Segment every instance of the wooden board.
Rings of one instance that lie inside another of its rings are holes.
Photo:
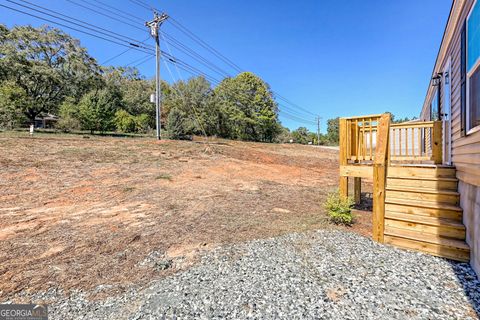
[[[387,226],[401,229],[405,229],[432,235],[453,238],[461,240],[465,239],[465,229],[454,228],[449,226],[434,226],[411,222],[389,219],[385,219],[385,226]]]
[[[450,210],[434,208],[423,207],[415,206],[406,206],[402,204],[386,203],[385,208],[386,211],[390,211],[395,212],[412,214],[428,216],[445,218],[460,221],[462,221],[462,211],[459,207],[458,210]]]
[[[459,194],[431,193],[426,193],[419,191],[421,190],[415,191],[400,191],[389,189],[387,189],[386,194],[386,199],[401,199],[422,201],[426,201],[439,203],[443,203],[453,205],[457,205],[459,202]]]
[[[452,239],[414,231],[410,230],[394,228],[394,227],[387,226],[385,229],[385,234],[391,236],[404,238],[412,240],[420,241],[425,242],[432,243],[452,248],[457,248],[461,250],[470,251],[468,244],[462,240]]]
[[[357,165],[341,165],[340,168],[340,176],[343,177],[351,177],[368,178],[372,178],[373,176],[373,166]]]
[[[424,167],[402,166],[390,166],[388,172],[388,177],[446,177],[455,178],[455,168],[436,167],[428,168]]]
[[[439,226],[450,227],[455,228],[461,230],[465,230],[465,228],[462,223],[463,222],[443,218],[426,216],[404,213],[399,213],[386,210],[385,218],[402,221],[428,225],[435,226]]]
[[[439,189],[455,191],[457,190],[457,179],[453,179],[443,180],[441,178],[431,179],[419,179],[411,178],[413,179],[405,178],[387,178],[387,188],[394,187],[409,187],[416,188],[432,189],[436,190]]]
[[[467,262],[470,260],[470,255],[468,251],[462,249],[452,248],[445,246],[419,241],[385,235],[384,239],[386,244],[389,244],[398,247],[428,253],[436,256],[443,257],[458,261]]]

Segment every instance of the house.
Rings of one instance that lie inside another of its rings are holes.
[[[58,118],[56,115],[48,114],[41,114],[35,117],[35,122],[34,127],[37,128],[41,128],[45,129],[49,128],[53,128],[58,120]]]
[[[353,191],[356,201],[360,200],[360,183],[362,178],[373,178],[373,237],[376,241],[404,248],[422,251],[439,256],[462,261],[469,261],[480,276],[480,0],[454,0],[431,77],[419,121],[396,124],[391,124],[389,114],[344,118],[340,119],[340,189],[343,194],[348,194],[348,180],[353,177]]]

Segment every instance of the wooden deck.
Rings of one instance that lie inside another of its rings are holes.
[[[373,178],[373,224],[372,237],[376,241],[407,249],[417,250],[438,256],[461,261],[469,261],[470,250],[465,241],[465,228],[462,222],[462,210],[459,206],[459,196],[457,189],[456,171],[454,167],[442,165],[442,131],[441,122],[417,122],[391,125],[389,114],[340,119],[340,190],[343,195],[348,196],[348,178],[354,178],[354,187],[353,194],[356,202],[360,201],[361,178]]]

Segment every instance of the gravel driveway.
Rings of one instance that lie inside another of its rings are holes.
[[[480,283],[468,264],[453,262],[419,253],[405,251],[377,244],[366,238],[347,232],[322,230],[303,234],[291,234],[269,239],[222,247],[206,253],[198,264],[188,270],[151,283],[148,288],[140,291],[133,290],[121,297],[93,303],[84,300],[81,294],[73,295],[70,300],[59,301],[50,307],[51,319],[116,319],[120,318],[137,319],[396,319],[477,319],[480,314]]]

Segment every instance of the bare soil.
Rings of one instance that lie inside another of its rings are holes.
[[[184,257],[193,264],[198,252],[223,244],[323,228],[338,228],[328,223],[322,204],[327,193],[338,186],[338,150],[311,146],[269,144],[216,140],[206,144],[201,141],[157,141],[139,138],[86,137],[71,135],[40,134],[33,137],[18,133],[0,133],[0,298],[8,298],[21,291],[34,292],[55,288],[67,291],[72,289],[91,290],[100,285],[108,285],[112,292],[120,292],[132,285],[143,285],[154,279],[176,271],[171,268],[163,271],[142,267],[141,262],[153,251],[164,253],[168,257]],[[358,210],[356,224],[350,230],[366,235],[370,233],[370,213]]]

